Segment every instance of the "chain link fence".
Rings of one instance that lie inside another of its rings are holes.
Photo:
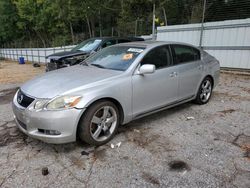
[[[198,46],[216,57],[221,63],[221,67],[226,68],[246,69],[250,69],[250,28],[250,1],[234,0],[195,0],[191,1],[186,1],[187,3],[181,6],[173,7],[169,10],[177,9],[171,13],[176,14],[177,10],[181,9],[178,19],[174,15],[169,17],[168,18],[168,26],[157,27],[157,40],[172,41],[184,42]],[[171,1],[165,1],[172,5]]]

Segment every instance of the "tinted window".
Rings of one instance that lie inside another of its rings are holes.
[[[188,46],[177,45],[173,45],[173,49],[175,56],[176,62],[177,64],[182,63],[194,61],[200,60],[200,54],[199,50],[196,49]]]
[[[89,64],[100,68],[117,70],[124,71],[127,69],[144,49],[142,48],[131,47],[125,46],[111,46],[113,47],[106,48],[91,56],[87,59],[85,61]]]
[[[130,40],[126,39],[118,39],[118,43],[122,43],[131,42]]]
[[[154,64],[156,68],[157,69],[169,66],[171,65],[171,58],[170,51],[168,46],[163,46],[155,48],[150,51],[146,55],[143,59],[141,63],[141,65],[146,64]]]
[[[103,48],[116,44],[116,40],[112,39],[114,40],[111,40],[105,41],[103,45],[102,44],[102,48]]]

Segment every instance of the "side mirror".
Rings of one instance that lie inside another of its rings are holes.
[[[151,74],[155,72],[155,65],[151,64],[146,64],[142,65],[139,69],[139,74],[143,74],[141,75],[146,74]]]

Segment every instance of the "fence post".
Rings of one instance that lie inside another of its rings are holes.
[[[32,65],[34,62],[33,49],[34,48],[31,48],[31,53],[32,61]]]
[[[23,57],[22,48],[20,48],[21,57]]]
[[[31,40],[30,41],[30,49],[31,57],[32,65],[34,63],[33,52],[33,48]]]
[[[10,43],[8,43],[7,56],[10,61],[11,59],[10,50],[11,46],[10,48]]]
[[[40,65],[40,52],[39,48],[37,48],[38,56],[38,61]]]
[[[10,51],[10,45],[8,45],[7,54],[8,59],[11,59],[10,55],[9,57]]]
[[[18,59],[18,52],[16,42],[15,43],[16,55],[17,61]],[[15,59],[14,58],[14,60],[15,60]]]
[[[27,48],[25,49],[26,53],[26,60],[28,63],[28,59]]]
[[[45,57],[44,56],[45,59],[45,64],[47,64],[47,57],[46,59],[47,53],[47,48],[45,48],[44,51],[45,55],[44,53]]]
[[[4,53],[5,55],[4,54],[5,60],[7,58],[6,53],[6,43],[4,46]]]
[[[11,50],[12,60],[14,60],[14,45],[12,41],[12,46]]]
[[[2,48],[0,48],[0,58],[4,57],[2,55]]]
[[[206,10],[206,0],[202,1],[204,2],[203,9],[202,19],[201,26],[200,36],[199,47],[202,48],[203,37],[204,27],[205,14]]]
[[[4,43],[2,48],[3,50],[3,57],[6,58],[5,55],[5,46]]]
[[[4,46],[4,54],[6,55],[4,55],[7,60],[6,49],[6,43]]]

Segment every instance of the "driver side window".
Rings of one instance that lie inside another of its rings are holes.
[[[156,69],[158,69],[166,67],[171,66],[171,57],[170,53],[169,46],[161,46],[153,49],[146,54],[141,63],[141,65],[147,64],[151,64],[155,65]]]
[[[107,40],[109,41],[105,41],[102,46],[102,48],[103,48],[116,44],[116,40]]]

